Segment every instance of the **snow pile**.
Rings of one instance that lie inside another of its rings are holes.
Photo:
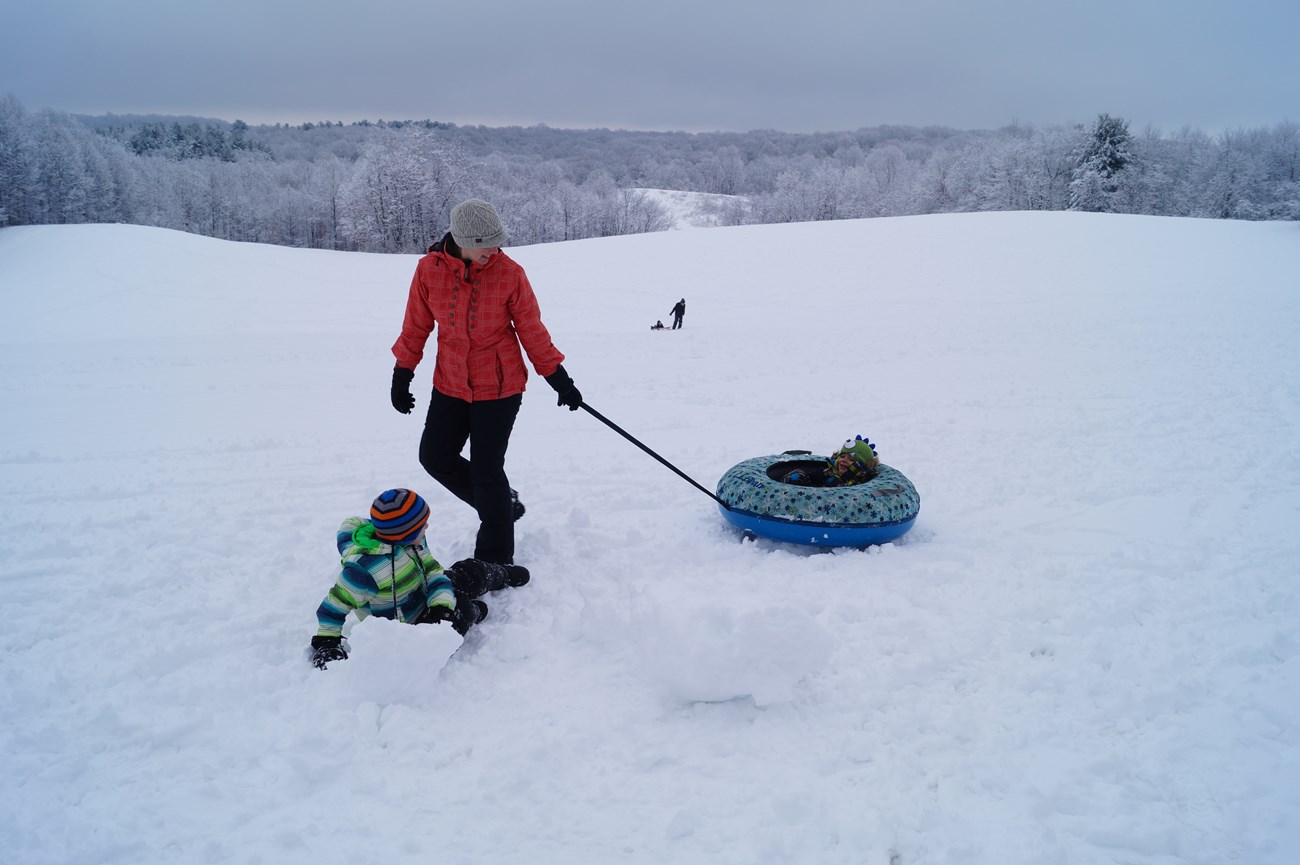
[[[529,511],[518,527],[518,557],[535,575],[529,586],[489,598],[491,615],[462,648],[450,629],[365,621],[351,630],[352,658],[318,673],[303,658],[318,602],[335,575],[334,528],[387,486],[418,488],[433,508],[432,550],[447,564],[472,552],[474,516],[425,477],[415,458],[421,418],[397,415],[387,402],[391,354],[415,258],[274,249],[122,225],[0,229],[2,412],[0,416],[0,557],[11,613],[0,635],[0,783],[4,860],[17,863],[788,863],[1291,863],[1300,847],[1300,586],[1300,347],[1300,230],[1297,226],[1070,214],[1002,213],[673,232],[514,249],[536,286],[547,322],[586,401],[707,486],[742,458],[800,447],[823,453],[854,434],[869,435],[922,494],[917,527],[892,546],[823,552],[737,538],[710,500],[584,412],[565,412],[538,380],[526,395],[507,465]],[[683,331],[647,332],[684,295],[689,306]],[[433,366],[416,371],[421,409]]]

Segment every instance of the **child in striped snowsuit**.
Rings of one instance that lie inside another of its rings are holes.
[[[341,634],[348,612],[354,612],[359,620],[372,615],[408,624],[448,621],[462,635],[487,615],[488,607],[478,597],[488,592],[526,584],[530,576],[526,568],[465,558],[444,570],[428,550],[425,534],[430,511],[422,498],[408,489],[389,489],[372,503],[369,520],[355,516],[344,521],[336,537],[342,565],[339,578],[317,609],[318,630],[311,642],[313,665],[323,670],[329,662],[348,658],[348,647]]]

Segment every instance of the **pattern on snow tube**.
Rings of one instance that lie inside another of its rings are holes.
[[[718,498],[728,506],[758,517],[773,518],[780,521],[851,527],[877,527],[898,525],[913,520],[919,512],[919,495],[910,480],[896,469],[881,463],[877,477],[864,483],[846,487],[812,487],[796,485],[774,480],[768,473],[769,468],[779,463],[810,462],[806,457],[776,455],[751,458],[735,465],[722,476],[716,490]]]

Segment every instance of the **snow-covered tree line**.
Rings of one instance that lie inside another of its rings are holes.
[[[891,127],[803,135],[770,131],[701,134],[458,126],[430,121],[256,126],[189,119],[76,117],[49,110],[28,112],[12,94],[0,101],[0,224],[124,222],[164,226],[228,239],[314,247],[394,252],[420,251],[445,229],[452,204],[471,195],[494,201],[511,228],[513,243],[526,244],[660,230],[669,226],[665,212],[637,188],[677,189],[735,196],[720,218],[727,224],[768,223],[981,210],[1084,210],[1243,219],[1300,219],[1300,128],[1294,123],[1208,135],[1197,130],[1131,132],[1125,120],[1103,114],[1090,124],[1044,128],[1016,124],[994,131]]]
[[[501,158],[473,158],[459,141],[425,127],[366,126],[347,146],[322,148],[309,144],[306,153],[272,153],[262,142],[241,139],[250,128],[237,122],[228,133],[209,124],[147,122],[142,129],[97,133],[79,119],[51,110],[27,113],[14,96],[0,101],[0,225],[117,222],[162,226],[225,239],[309,247],[386,252],[419,252],[446,230],[452,205],[474,195],[492,200],[506,218],[516,245],[663,230],[670,225],[664,209],[643,194],[618,185],[606,171],[591,171],[578,183],[545,164],[521,173]]]

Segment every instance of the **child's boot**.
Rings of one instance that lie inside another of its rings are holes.
[[[510,564],[506,565],[488,562],[482,562],[485,591],[494,592],[510,587],[517,587],[526,584],[530,578],[529,570],[521,566]]]

